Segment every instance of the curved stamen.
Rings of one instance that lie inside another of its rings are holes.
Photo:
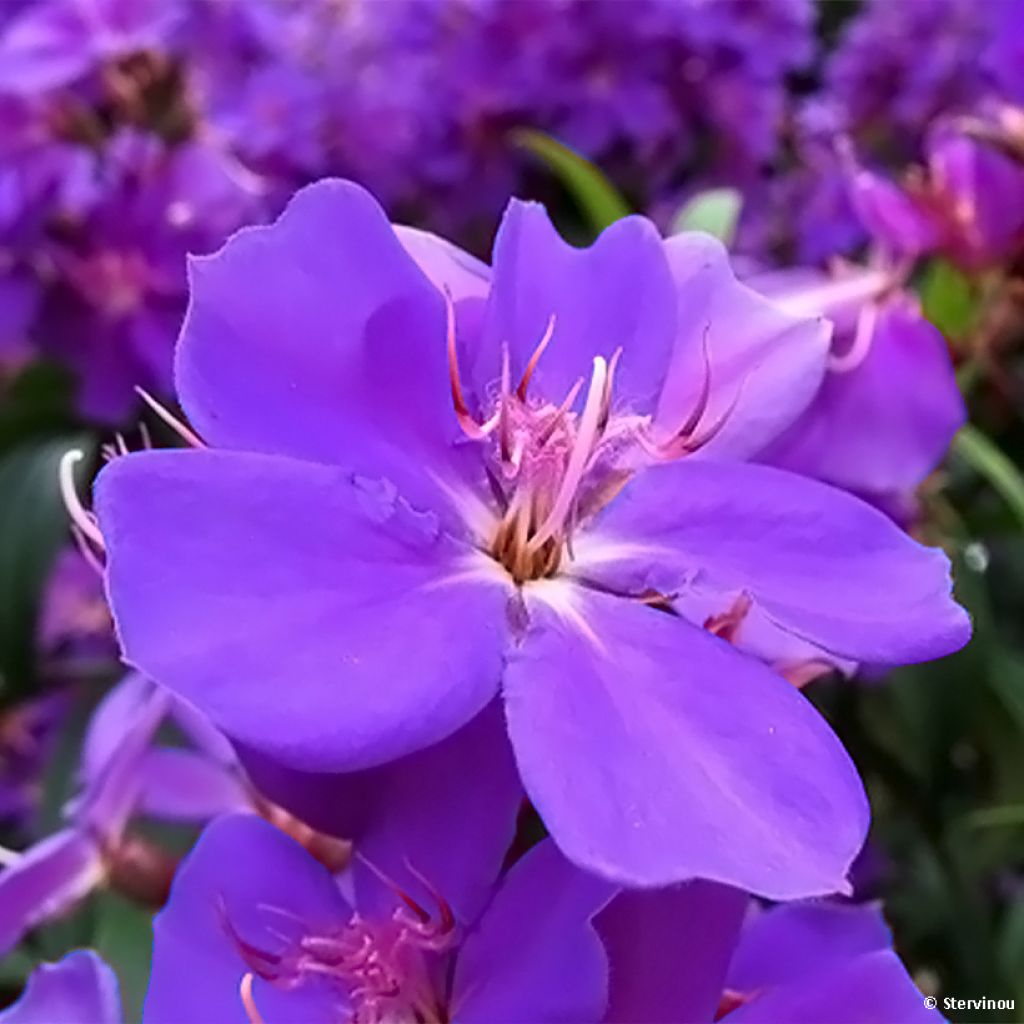
[[[548,425],[537,437],[537,447],[543,447],[557,429],[563,422],[568,411],[574,403],[582,387],[583,379],[581,376],[570,389],[566,397],[552,416]]]
[[[870,353],[879,317],[879,306],[871,301],[863,307],[858,315],[854,339],[849,349],[841,355],[830,352],[827,364],[828,371],[839,374],[852,372],[862,364]]]
[[[703,432],[696,436],[677,435],[664,442],[654,442],[641,431],[637,435],[637,440],[647,454],[660,461],[672,461],[693,453],[704,447],[718,436],[731,418],[740,402],[748,377],[743,377],[728,406],[715,422]]]
[[[61,496],[68,514],[79,531],[101,551],[105,550],[104,540],[94,515],[86,510],[78,497],[74,480],[73,467],[85,457],[81,449],[71,449],[62,456],[58,471]]]
[[[701,387],[696,404],[686,420],[676,433],[675,438],[689,437],[696,429],[707,410],[711,394],[711,361],[708,340],[710,324],[705,327],[702,338],[703,374]]]
[[[609,362],[602,399],[602,409],[599,421],[598,430],[599,434],[603,433],[608,423],[611,412],[611,403],[615,374],[622,355],[622,347],[620,346],[614,352]]]
[[[473,440],[483,439],[489,431],[474,418],[470,412],[463,393],[457,355],[455,312],[454,302],[450,291],[446,286],[443,291],[446,305],[446,331],[450,386],[454,410],[458,422],[464,433]]]
[[[194,448],[202,448],[206,447],[205,443],[199,436],[141,387],[136,387],[135,391],[155,414],[179,436],[185,443]]]
[[[557,495],[549,513],[529,542],[528,553],[532,556],[563,526],[570,509],[594,446],[600,434],[600,421],[603,413],[608,366],[604,358],[597,355],[593,361],[593,371],[586,402],[580,418],[578,433]]]
[[[106,567],[94,548],[77,525],[72,524],[71,529],[72,536],[77,548],[87,563],[97,574],[102,580],[105,575]]]
[[[556,321],[556,315],[552,312],[544,333],[533,353],[525,369],[516,391],[516,395],[520,400],[525,401],[529,383],[540,359],[552,339]]]
[[[257,1008],[253,992],[254,974],[249,972],[242,977],[239,987],[239,993],[249,1024],[265,1024],[264,1019]]]

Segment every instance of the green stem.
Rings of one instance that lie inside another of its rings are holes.
[[[953,440],[953,451],[989,483],[1001,495],[1024,529],[1024,478],[1012,460],[980,430],[970,424],[965,424]]]

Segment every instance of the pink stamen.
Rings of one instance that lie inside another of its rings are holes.
[[[594,446],[600,434],[600,423],[603,411],[608,365],[603,357],[598,356],[593,359],[593,372],[586,402],[580,418],[579,428],[571,454],[555,500],[549,513],[528,544],[528,554],[533,555],[564,525]]]
[[[456,335],[455,310],[454,303],[450,290],[446,287],[444,291],[446,307],[446,328],[450,386],[454,409],[458,423],[466,435],[472,439],[477,440],[484,438],[500,418],[500,409],[497,417],[487,424],[479,424],[470,412],[464,396],[458,362]]]
[[[84,453],[76,448],[65,453],[61,458],[58,471],[61,496],[68,514],[74,525],[81,533],[86,538],[100,550],[105,551],[104,540],[94,515],[86,510],[79,499],[75,486],[73,471],[73,467],[84,458]]]
[[[689,437],[695,431],[707,410],[710,399],[712,382],[711,377],[711,361],[708,340],[710,325],[705,328],[702,338],[703,375],[701,387],[696,404],[686,420],[676,433],[676,437]]]
[[[199,436],[143,389],[139,386],[134,389],[151,410],[184,441],[192,448],[206,448],[205,442]]]
[[[253,991],[254,975],[251,971],[242,977],[239,987],[239,993],[249,1024],[266,1024],[256,1005]]]
[[[553,415],[549,424],[538,437],[537,441],[538,447],[543,447],[557,429],[563,422],[568,411],[574,403],[583,385],[583,379],[581,376],[570,389],[566,397]]]
[[[622,355],[622,350],[621,346],[614,351],[610,360],[602,398],[602,410],[598,428],[599,434],[603,432],[610,418],[613,388],[616,371]]]
[[[533,353],[525,369],[516,391],[517,397],[522,401],[526,400],[528,386],[538,363],[541,357],[552,339],[555,329],[556,315],[552,312],[544,333]]]
[[[701,434],[688,437],[679,433],[665,442],[654,442],[641,431],[637,436],[637,441],[650,456],[660,461],[672,461],[694,453],[704,447],[720,434],[731,418],[739,404],[748,378],[743,377],[729,405],[714,423]]]
[[[828,372],[840,374],[852,372],[864,362],[871,350],[879,316],[879,307],[875,302],[864,304],[858,316],[854,340],[849,349],[841,355],[830,353],[827,365]]]
[[[71,529],[72,536],[79,551],[88,564],[97,574],[102,579],[105,575],[105,566],[98,556],[88,540],[76,524],[72,524]]]

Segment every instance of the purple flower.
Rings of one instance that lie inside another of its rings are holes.
[[[44,658],[57,669],[57,675],[63,676],[77,667],[116,662],[117,648],[110,612],[105,599],[102,576],[76,547],[68,546],[58,556],[47,580],[42,599],[37,632],[37,644]]]
[[[1024,244],[1024,130],[1021,113],[1010,108],[997,108],[971,116],[947,117],[934,122],[926,140],[924,169],[914,168],[906,174],[902,187],[869,172],[859,172],[854,179],[855,205],[867,231],[893,252],[914,256],[935,251],[967,271],[976,271],[1012,259]]]
[[[44,772],[69,706],[68,693],[55,692],[24,701],[0,712],[0,823],[24,826],[38,806]]]
[[[921,314],[915,297],[899,289],[892,273],[884,268],[848,269],[836,278],[814,271],[785,271],[753,278],[752,282],[794,314],[822,313],[834,319],[837,327],[832,353],[820,391],[805,413],[760,455],[768,463],[821,479],[880,503],[904,504],[942,459],[956,431],[967,417],[944,338]]]
[[[101,177],[82,198],[71,227],[53,234],[40,255],[52,274],[36,328],[45,351],[58,356],[77,371],[80,379],[79,405],[85,415],[106,422],[123,420],[137,405],[137,386],[163,394],[170,390],[171,352],[185,297],[184,263],[188,252],[211,249],[250,211],[253,198],[248,180],[236,174],[229,158],[198,142],[166,151],[147,137],[127,133],[110,141]]]
[[[274,227],[242,231],[220,254],[192,265],[192,301],[177,357],[178,393],[198,432],[219,450],[144,452],[107,466],[96,487],[113,607],[127,658],[204,712],[234,740],[301,771],[338,772],[370,767],[435,743],[480,712],[501,688],[510,737],[527,791],[563,851],[579,864],[615,878],[649,885],[702,875],[780,898],[836,890],[862,839],[867,813],[858,778],[834,736],[798,692],[742,648],[746,622],[771,654],[803,643],[821,659],[897,663],[939,656],[964,644],[970,625],[949,596],[948,562],[940,552],[921,548],[869,506],[806,478],[740,462],[790,425],[819,387],[828,335],[821,321],[792,318],[736,281],[719,244],[701,235],[662,240],[643,218],[621,220],[584,251],[563,242],[540,207],[513,202],[497,235],[493,271],[431,235],[393,229],[369,195],[351,184],[331,180],[302,191]]]
[[[134,695],[130,731],[120,733],[119,744],[89,778],[76,803],[70,809],[70,821],[65,828],[30,847],[27,851],[7,857],[8,866],[0,873],[0,904],[4,907],[0,920],[0,954],[8,952],[30,929],[70,908],[102,881],[108,869],[107,857],[119,843],[144,781],[139,777],[139,763],[165,711],[169,697],[144,687]]]
[[[23,995],[15,1004],[0,1012],[0,1024],[123,1024],[117,978],[109,966],[93,950],[75,950],[57,963],[45,963],[36,968],[30,977]]]
[[[155,46],[163,42],[177,15],[178,0],[37,0],[6,24],[0,37],[0,91],[29,95],[66,85],[89,72],[102,62]]]
[[[324,1021],[447,1020],[460,1023],[500,1021],[598,1021],[607,1000],[605,953],[590,921],[614,893],[611,886],[572,867],[548,840],[530,851],[498,885],[499,862],[490,849],[491,889],[485,900],[465,900],[454,875],[443,890],[404,853],[400,834],[392,837],[389,861],[399,865],[395,876],[357,854],[346,877],[338,880],[283,833],[253,817],[228,817],[210,825],[178,873],[167,908],[156,918],[152,973],[143,1018],[153,1024],[199,1019]]]
[[[942,1017],[928,1008],[891,946],[891,935],[875,905],[850,906],[826,903],[794,903],[763,911],[750,907],[745,893],[703,881],[667,890],[621,892],[596,920],[608,953],[610,970],[608,1024],[640,1024],[654,1020],[666,1024],[697,1024],[710,1021],[804,1024],[850,1024],[871,1020],[938,1024]]]
[[[196,1019],[303,1022],[406,1020],[577,1022],[691,1024],[719,1020],[803,1024],[873,1020],[936,1022],[891,946],[891,937],[877,907],[800,902],[761,912],[738,890],[705,881],[650,891],[616,889],[572,867],[546,839],[502,873],[500,848],[490,838],[508,838],[508,828],[453,814],[443,799],[436,807],[453,830],[439,823],[432,842],[451,846],[479,867],[490,867],[491,886],[467,898],[462,873],[449,872],[441,885],[416,863],[430,845],[409,841],[403,823],[412,805],[384,809],[367,833],[374,855],[359,841],[348,869],[334,876],[290,839],[254,817],[226,817],[209,826],[177,875],[168,905],[156,921],[153,967],[144,1015],[147,1024]]]

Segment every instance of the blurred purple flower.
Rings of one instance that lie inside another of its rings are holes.
[[[20,999],[0,1013],[0,1024],[119,1024],[123,1022],[118,982],[115,973],[93,950],[72,951],[58,963],[43,963],[34,970]]]
[[[44,661],[59,680],[65,680],[79,668],[116,663],[118,651],[111,615],[106,600],[102,577],[77,548],[70,545],[59,554],[50,573],[43,592],[37,629],[37,645]]]
[[[790,426],[819,387],[828,337],[820,321],[792,318],[736,281],[720,245],[700,234],[663,241],[642,217],[620,221],[586,251],[565,244],[538,206],[512,203],[496,240],[493,271],[433,236],[391,227],[370,196],[351,184],[329,180],[299,193],[277,225],[242,232],[218,255],[192,264],[192,302],[176,365],[181,399],[200,435],[222,449],[140,453],[112,462],[97,482],[97,508],[108,550],[110,594],[127,658],[210,716],[230,737],[295,769],[335,773],[373,766],[439,741],[479,712],[501,688],[513,747],[526,789],[565,854],[610,877],[648,884],[704,875],[779,897],[834,891],[862,840],[867,814],[858,779],[836,738],[797,691],[742,649],[747,622],[781,652],[799,641],[823,659],[895,663],[938,656],[966,642],[969,622],[949,596],[948,562],[941,553],[920,547],[869,506],[806,478],[738,462]]]
[[[1006,106],[938,120],[931,126],[925,146],[925,165],[906,172],[900,185],[863,170],[854,177],[854,203],[864,225],[875,240],[895,253],[913,256],[936,251],[965,271],[977,271],[1014,259],[1024,246],[1024,112]]]
[[[133,674],[112,690],[93,716],[83,749],[79,793],[65,810],[66,826],[22,852],[6,855],[7,868],[0,872],[0,955],[11,948],[32,928],[63,913],[108,879],[144,901],[160,898],[169,867],[152,846],[127,835],[130,818],[143,814],[174,821],[204,821],[219,814],[251,808],[250,794],[222,740],[190,712],[174,707],[173,698]],[[192,749],[153,746],[153,737],[170,710],[194,745]]]
[[[937,466],[967,415],[944,338],[921,314],[916,298],[901,289],[892,271],[878,266],[846,269],[834,277],[811,270],[782,271],[753,277],[750,282],[795,315],[824,314],[836,322],[834,347],[820,391],[805,413],[760,455],[765,462],[829,482],[891,509],[909,505],[918,486]]]
[[[68,695],[61,691],[25,701],[0,712],[0,823],[17,827],[25,826],[38,804],[42,788],[42,777],[57,738],[59,728],[68,710]]]

